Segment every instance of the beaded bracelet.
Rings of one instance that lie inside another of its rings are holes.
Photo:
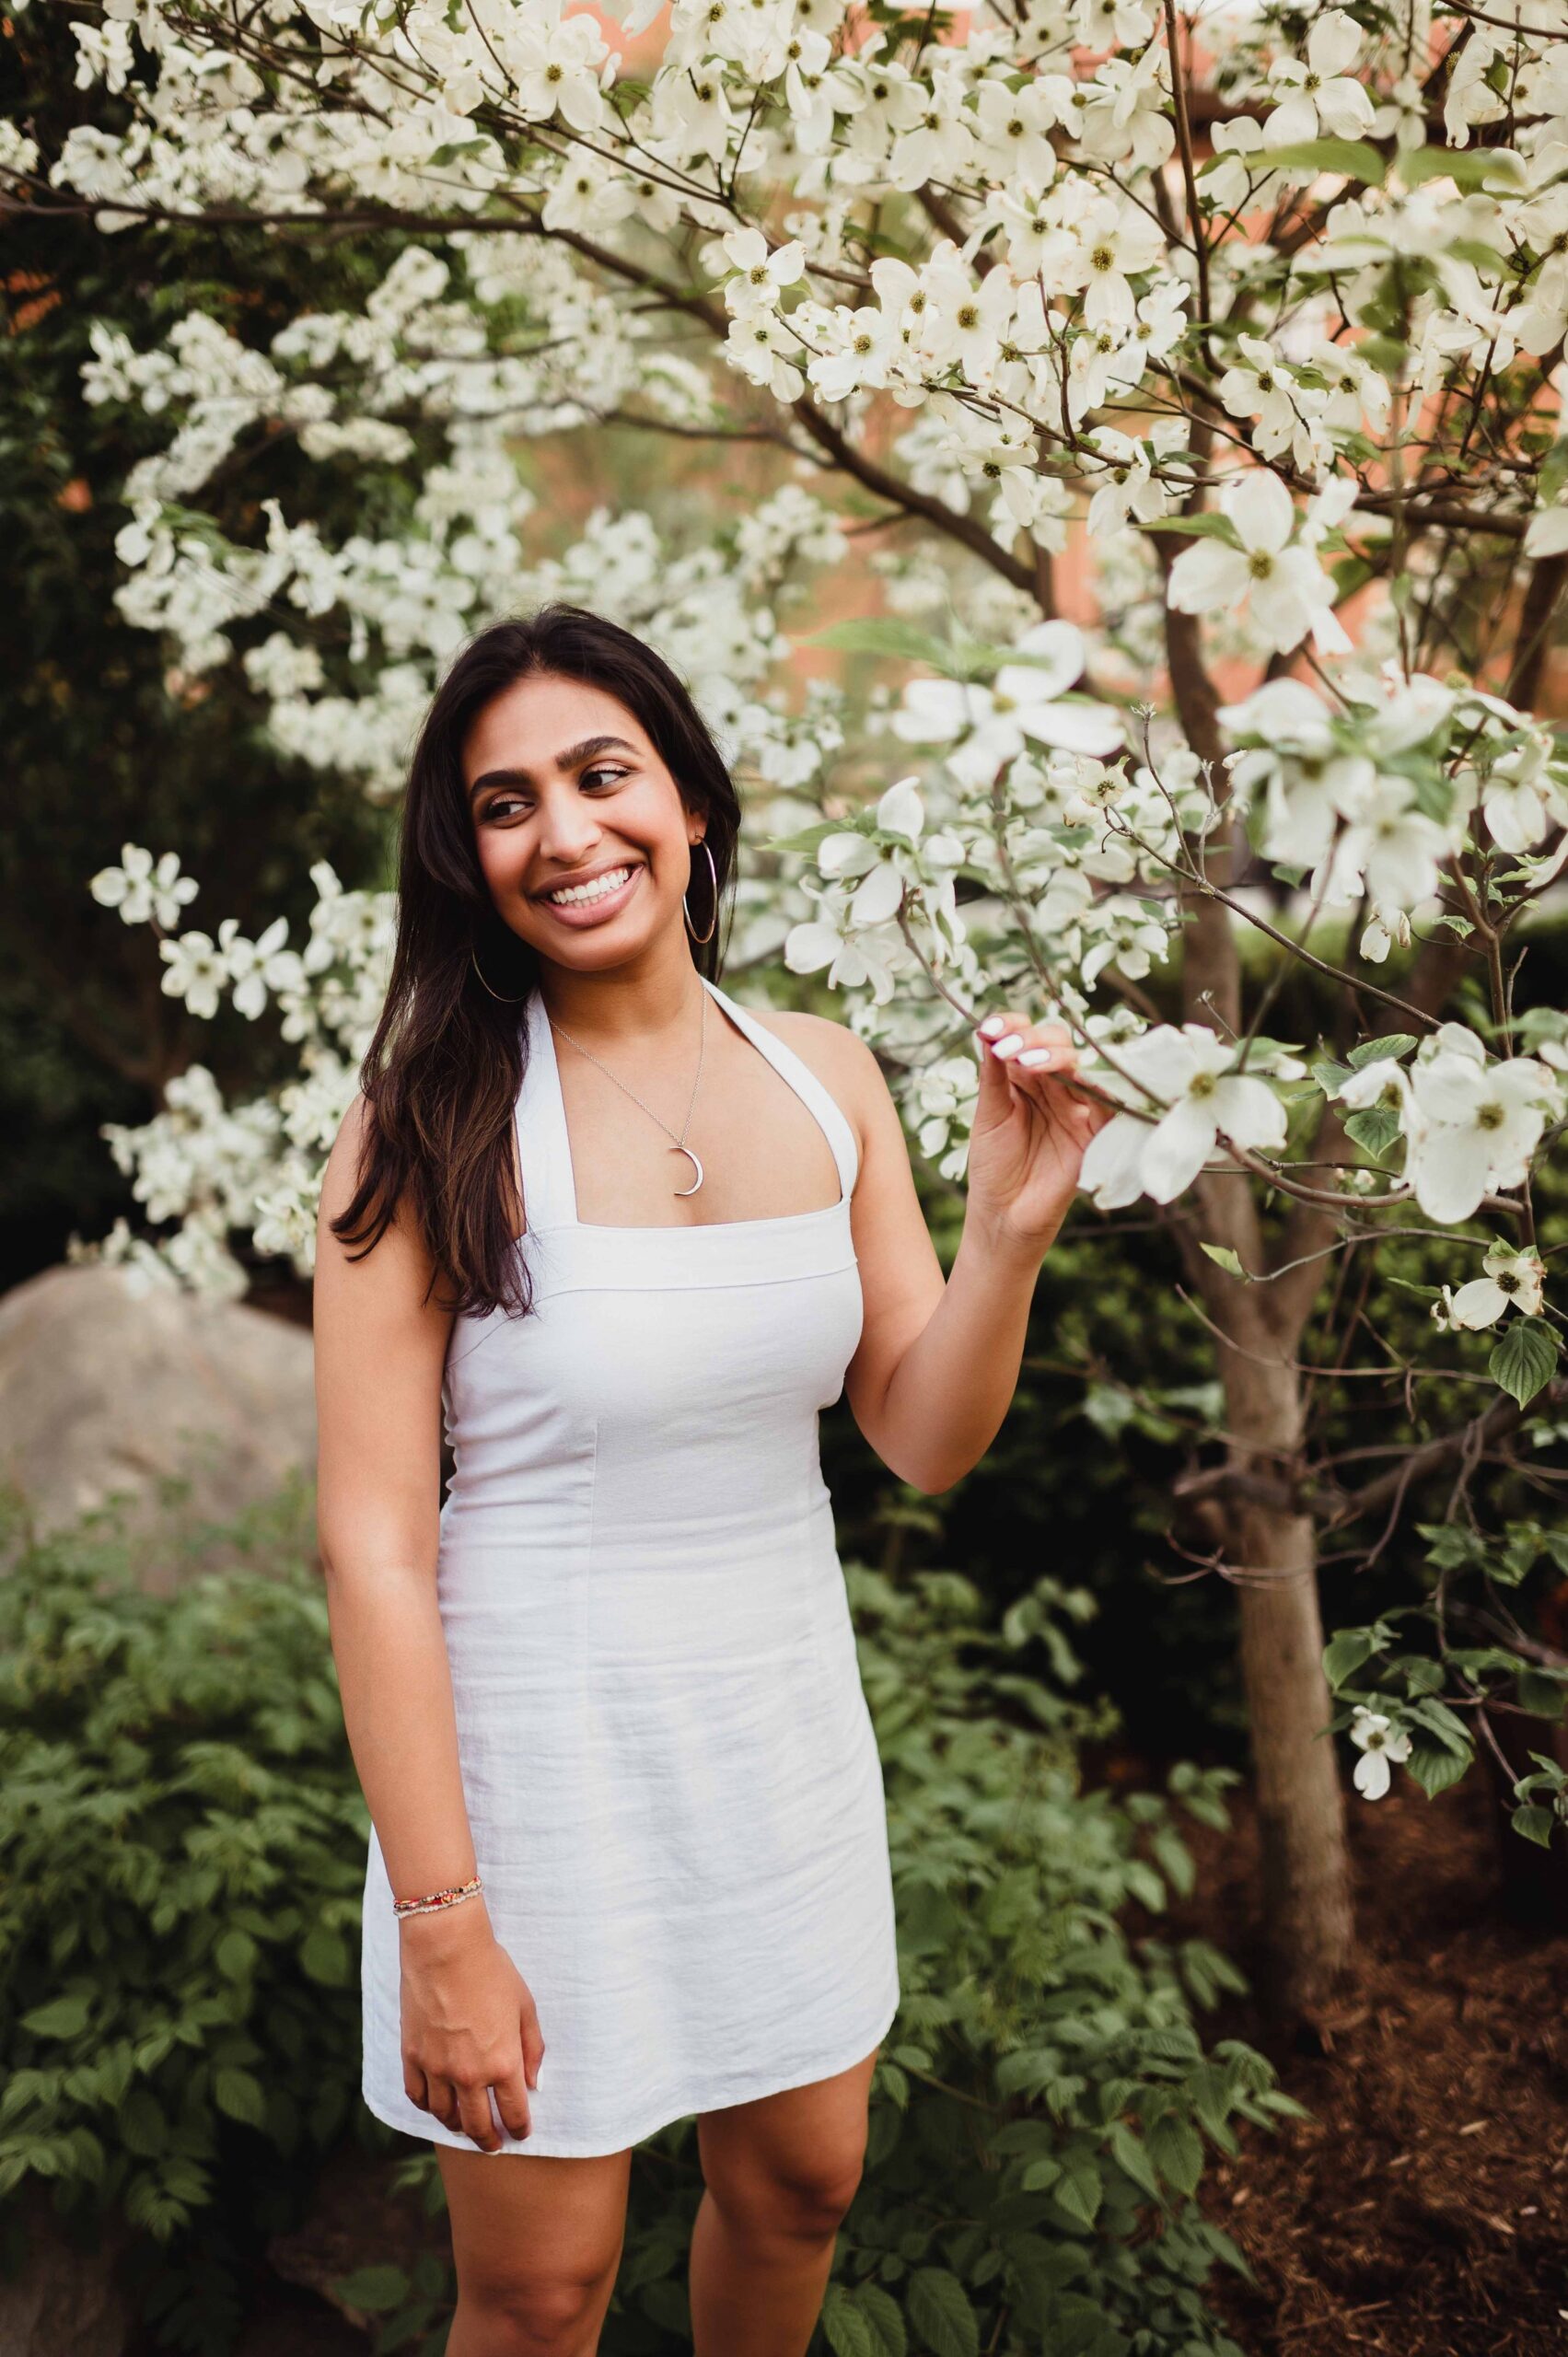
[[[477,1875],[465,1885],[451,1887],[420,1898],[393,1901],[393,1915],[400,1917],[406,1915],[442,1910],[460,1903],[480,1892],[482,1887],[481,1877]]]

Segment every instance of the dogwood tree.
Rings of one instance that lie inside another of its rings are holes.
[[[463,632],[547,582],[634,618],[673,656],[787,810],[746,946],[830,980],[897,1080],[920,1150],[959,1182],[976,1075],[969,1028],[989,1003],[1063,1018],[1116,1114],[1093,1141],[1082,1184],[1101,1213],[1137,1205],[1167,1224],[1225,1387],[1224,1430],[1186,1488],[1210,1515],[1208,1564],[1237,1585],[1277,2000],[1315,2005],[1345,1959],[1352,1933],[1341,1790],[1326,1726],[1348,1729],[1370,1797],[1400,1762],[1435,1792],[1486,1747],[1506,1776],[1519,1831],[1545,1841],[1568,1798],[1550,1749],[1524,1774],[1504,1721],[1560,1714],[1568,1659],[1529,1635],[1513,1593],[1538,1562],[1568,1568],[1550,1512],[1561,1323],[1536,1223],[1547,1153],[1563,1120],[1568,1014],[1527,997],[1518,968],[1568,853],[1568,772],[1549,719],[1555,621],[1568,567],[1568,443],[1558,432],[1568,302],[1568,40],[1547,6],[1402,0],[1352,8],[1148,0],[991,0],[967,12],[866,0],[638,0],[604,14],[542,0],[108,0],[67,10],[81,99],[76,120],[0,126],[0,163],[13,215],[85,210],[109,237],[155,240],[163,224],[258,222],[294,238],[397,234],[402,248],[362,316],[304,313],[264,348],[206,310],[142,338],[105,330],[86,390],[168,416],[168,444],[126,482],[124,610],[168,637],[183,678],[238,661],[271,697],[277,739],[392,794],[413,714]],[[127,917],[163,907],[169,989],[279,1001],[303,1048],[299,1094],[237,1129],[195,1074],[150,1133],[118,1139],[154,1213],[182,1218],[189,1271],[222,1283],[229,1226],[305,1259],[312,1182],[352,1084],[389,914],[327,876],[310,944],[175,932],[178,882],[136,845],[94,888]],[[595,424],[779,447],[797,474],[738,544],[625,599],[616,567],[642,528],[604,517],[581,560],[519,571],[517,438]],[[825,767],[843,721],[830,693],[794,711],[761,693],[784,558],[830,562],[847,520],[885,540],[892,617],[835,633],[915,669],[883,714],[885,783],[851,803]],[[276,500],[240,544],[203,506],[216,474],[282,435],[313,463],[424,469],[411,532],[332,544]],[[1411,1609],[1324,1642],[1314,1565],[1325,1534],[1379,1552],[1408,1499],[1441,1477],[1431,1587]],[[1366,1271],[1416,1248],[1439,1256],[1424,1350],[1391,1350],[1365,1321]],[[1329,1381],[1388,1411],[1381,1464],[1318,1443]],[[1501,1530],[1474,1485],[1501,1458],[1514,1488]],[[24,48],[41,11],[12,5]]]

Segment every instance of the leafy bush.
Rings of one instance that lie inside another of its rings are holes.
[[[271,2230],[300,2214],[322,2156],[344,2135],[407,2152],[358,2101],[357,1924],[367,1819],[342,1724],[324,1596],[308,1561],[297,1496],[269,1516],[186,1540],[200,1564],[232,1554],[163,1597],[144,1593],[108,1515],[42,1541],[12,1512],[0,1585],[0,2210],[16,2235],[24,2180],[47,2178],[68,2217],[122,2219],[139,2233],[138,2290],[166,2344],[215,2351],[238,2334],[246,2223]],[[1114,1715],[1069,1697],[1082,1674],[1069,1632],[1093,1611],[1087,1596],[1042,1579],[993,1627],[978,1588],[949,1571],[895,1580],[850,1564],[850,1588],[888,1789],[905,2001],[877,2063],[865,2181],[842,2234],[818,2342],[841,2357],[886,2357],[908,2348],[947,2357],[1047,2346],[1068,2357],[1239,2357],[1206,2316],[1202,2290],[1216,2264],[1242,2261],[1196,2204],[1208,2143],[1235,2153],[1234,2121],[1296,2112],[1261,2056],[1234,2041],[1204,2051],[1193,2015],[1241,1978],[1210,1945],[1128,1940],[1116,1918],[1133,1899],[1155,1910],[1192,1878],[1182,1813],[1222,1823],[1227,1770],[1175,1769],[1166,1795],[1081,1792],[1074,1754]],[[623,2263],[602,2347],[610,2357],[690,2347],[685,2252],[702,2183],[690,2119],[638,2148]],[[454,2286],[428,2254],[411,2275],[389,2257],[337,2287],[378,2319],[378,2348],[441,2348]],[[398,2174],[441,2207],[435,2151],[422,2146]]]
[[[115,2213],[156,2244],[169,2247],[197,2220],[210,2239],[214,2211],[286,2215],[286,2183],[308,2188],[317,2163],[360,2114],[357,1929],[367,1818],[344,1735],[319,1577],[308,1569],[298,1491],[224,1532],[197,1529],[184,1542],[198,1564],[228,1551],[229,1568],[198,1572],[172,1596],[145,1595],[136,1584],[134,1552],[107,1511],[56,1537],[35,1538],[15,1494],[6,1501],[0,1595],[0,2199],[15,2258],[23,2180],[47,2178],[66,2218]]]

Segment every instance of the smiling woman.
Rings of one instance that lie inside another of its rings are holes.
[[[557,606],[485,630],[459,655],[431,705],[415,747],[404,807],[399,880],[399,932],[385,1008],[364,1066],[365,1096],[375,1110],[339,1236],[368,1252],[403,1202],[433,1245],[455,1314],[528,1311],[532,1272],[514,1246],[523,1220],[513,1120],[528,1042],[517,1014],[556,946],[580,935],[587,971],[621,962],[632,942],[685,920],[687,966],[715,977],[720,962],[719,920],[738,837],[739,806],[723,759],[685,690],[656,652],[630,633],[582,609]],[[646,958],[626,978],[651,1024]],[[575,1032],[570,992],[551,1004]],[[621,867],[633,871],[611,890],[607,881]]]
[[[970,1220],[947,1286],[923,1223],[898,1114],[872,1054],[841,1024],[742,1006],[711,973],[738,813],[725,765],[688,696],[651,649],[597,617],[561,608],[483,633],[454,663],[421,735],[408,801],[399,939],[388,1008],[324,1182],[316,1284],[320,1538],[345,1720],[372,1817],[363,1912],[364,2097],[377,2117],[438,2147],[460,2283],[451,2357],[517,2344],[590,2350],[614,2286],[632,2145],[693,2113],[707,2189],[693,2230],[691,2288],[697,2357],[800,2357],[865,2156],[870,2074],[900,1999],[884,1792],[818,1447],[819,1414],[846,1389],[860,1428],[893,1470],[923,1489],[946,1486],[989,1446],[1015,1389],[1034,1275],[1069,1202],[1095,1114],[1072,1096],[1066,1035],[989,1018],[972,1144]],[[441,1422],[456,1456],[450,1495],[436,1513]]]

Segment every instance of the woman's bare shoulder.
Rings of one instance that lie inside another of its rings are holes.
[[[836,1060],[838,1067],[845,1072],[865,1071],[867,1066],[879,1070],[873,1051],[845,1022],[838,1018],[804,1011],[750,1008],[752,1014],[825,1077]]]
[[[887,1085],[873,1050],[845,1023],[836,1018],[796,1010],[751,1009],[761,1022],[796,1054],[830,1091],[863,1135],[877,1098],[888,1097]]]

